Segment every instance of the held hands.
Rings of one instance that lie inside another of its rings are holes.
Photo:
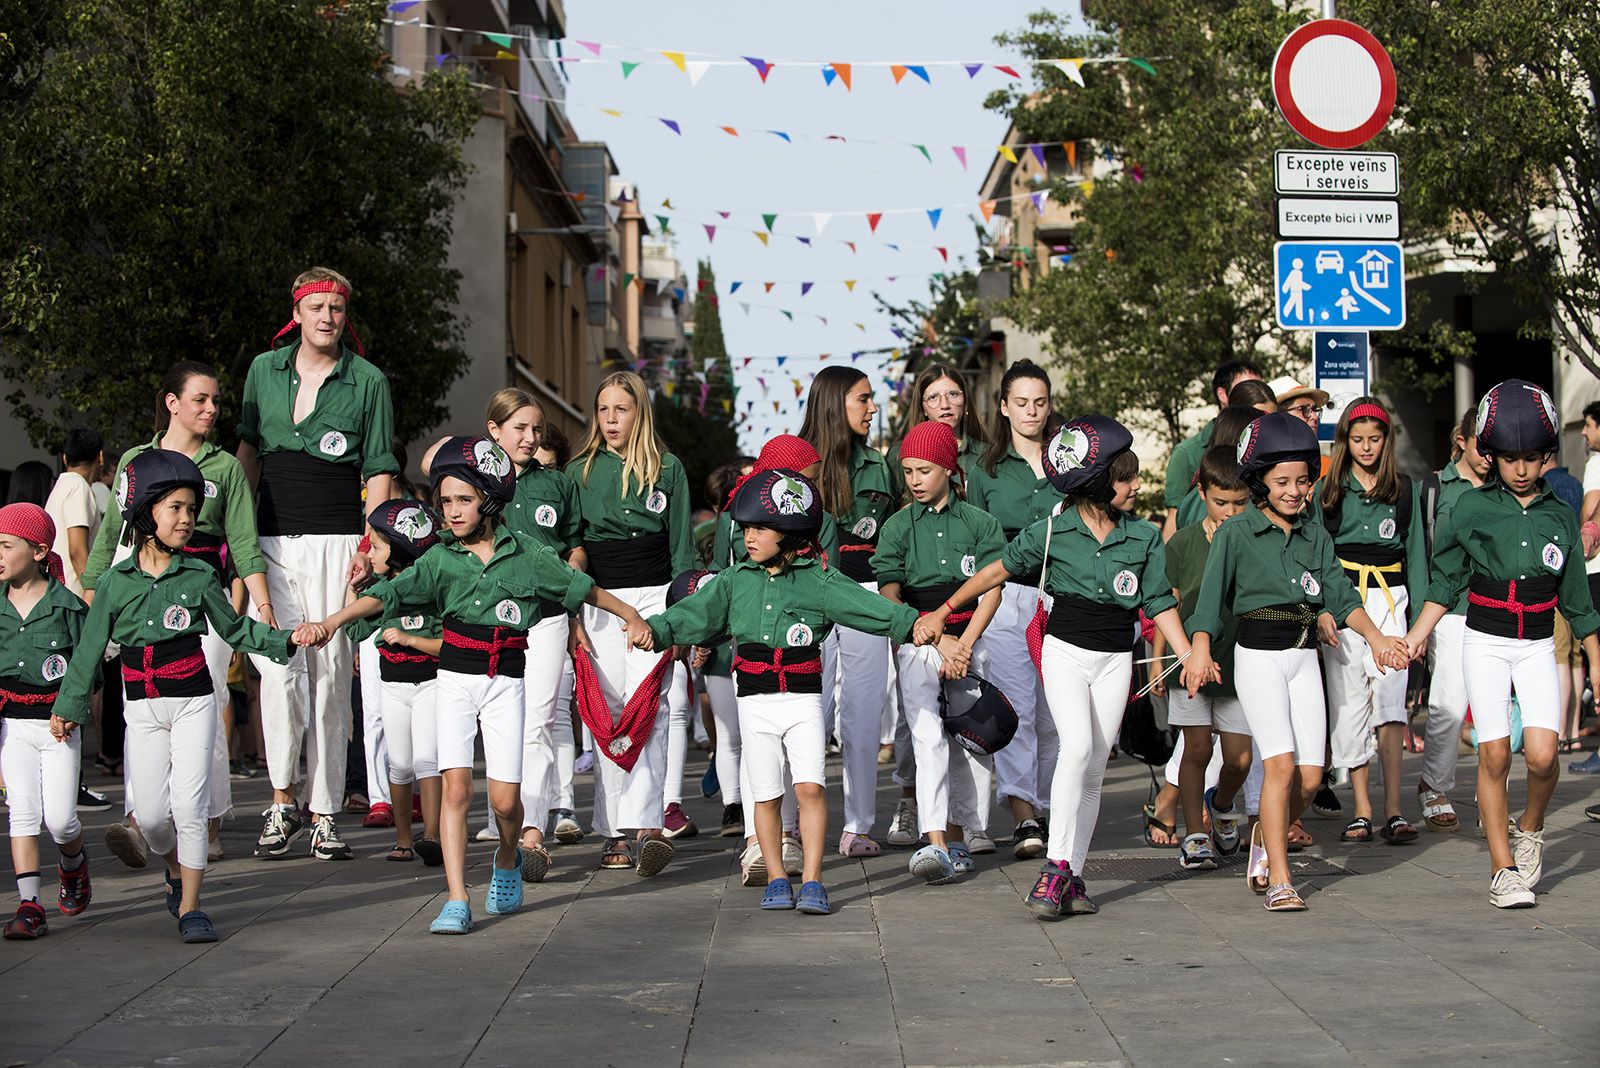
[[[301,647],[320,648],[331,639],[331,630],[323,623],[304,622],[295,627],[290,637],[291,644]]]
[[[402,629],[393,627],[383,629],[379,639],[386,644],[393,646],[399,646],[409,648],[415,648],[415,637]]]
[[[1371,646],[1374,660],[1382,672],[1385,668],[1404,672],[1413,658],[1411,648],[1405,638],[1385,635],[1379,643]]]
[[[925,646],[937,642],[943,635],[945,624],[944,618],[935,612],[925,614],[919,617],[914,626],[912,634],[914,646]]]
[[[648,626],[637,611],[630,610],[629,614],[623,620],[625,636],[632,647],[647,651],[654,651],[654,638]]]
[[[53,714],[50,718],[50,731],[53,737],[59,742],[67,742],[78,725],[74,722]]]
[[[945,635],[938,640],[938,651],[942,659],[939,676],[943,679],[958,679],[964,677],[970,668],[971,656],[971,649],[954,636]]]
[[[692,663],[692,667],[697,670],[702,670],[711,657],[712,651],[709,647],[698,646],[693,649]]]
[[[1181,675],[1182,685],[1191,697],[1195,696],[1203,685],[1209,683],[1221,683],[1221,670],[1210,656],[1193,651],[1185,663]]]
[[[1320,643],[1335,648],[1340,646],[1338,635],[1339,626],[1330,612],[1323,612],[1318,615],[1317,622],[1318,639]]]

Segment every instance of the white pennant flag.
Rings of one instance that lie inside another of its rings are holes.
[[[710,65],[708,62],[700,61],[685,62],[685,70],[691,82],[691,86],[696,86],[708,69]]]
[[[663,277],[658,280],[656,286],[656,295],[663,295],[672,285],[673,279],[670,277]]]
[[[822,234],[826,226],[831,219],[831,213],[813,213],[813,219],[815,230],[818,235]]]
[[[704,373],[709,376],[714,370],[719,361],[715,358],[705,360],[704,369]]]
[[[1070,80],[1080,87],[1085,85],[1079,62],[1072,60],[1056,60],[1051,63]]]
[[[605,208],[607,215],[612,223],[616,223],[619,219],[621,210],[620,206],[613,204],[607,204]]]

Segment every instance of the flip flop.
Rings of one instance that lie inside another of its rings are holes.
[[[435,839],[424,837],[416,840],[414,848],[416,855],[421,858],[425,866],[434,867],[441,866],[443,861],[441,844]]]
[[[1410,843],[1417,839],[1418,833],[1403,816],[1397,815],[1388,819],[1379,832],[1385,842],[1391,845],[1398,845]]]
[[[415,851],[413,847],[397,846],[391,849],[385,859],[390,862],[412,862],[415,858]]]
[[[523,850],[519,847],[515,850],[513,866],[503,869],[493,864],[490,884],[486,894],[485,909],[491,914],[501,915],[515,912],[523,903],[522,869],[524,858]]]
[[[1178,847],[1176,823],[1166,823],[1156,818],[1154,806],[1146,803],[1142,806],[1143,820],[1143,838],[1146,845],[1154,849],[1174,849]],[[1158,843],[1153,839],[1153,829],[1159,829],[1175,840],[1171,843]]]

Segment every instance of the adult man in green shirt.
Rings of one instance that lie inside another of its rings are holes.
[[[385,374],[359,355],[360,342],[351,331],[355,352],[345,345],[349,282],[329,268],[313,268],[296,279],[293,320],[279,333],[274,349],[256,356],[245,379],[237,456],[257,493],[258,525],[274,619],[284,628],[329,617],[344,605],[350,563],[365,528],[364,511],[393,498],[399,466],[393,454],[394,418]],[[261,676],[262,724],[274,797],[255,851],[258,858],[282,857],[305,828],[298,806],[299,759],[304,745],[314,831],[311,852],[316,859],[350,859],[331,817],[342,804],[351,713],[352,644],[340,633],[318,651],[309,650],[285,667],[255,656]]]
[[[1174,447],[1167,464],[1162,498],[1167,511],[1162,530],[1163,540],[1170,539],[1178,528],[1178,510],[1192,484],[1205,450],[1210,443],[1214,420],[1209,420],[1200,430]],[[1224,363],[1217,368],[1212,377],[1213,394],[1219,409],[1227,405],[1229,392],[1239,381],[1264,378],[1261,369],[1250,361],[1236,360]]]

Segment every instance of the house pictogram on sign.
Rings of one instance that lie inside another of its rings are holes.
[[[1370,249],[1356,261],[1362,268],[1362,287],[1369,289],[1387,289],[1389,285],[1389,268],[1393,261],[1378,250]]]

